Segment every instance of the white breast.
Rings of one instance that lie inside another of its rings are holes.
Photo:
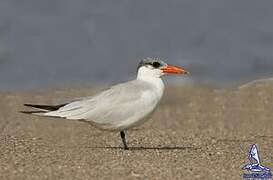
[[[120,123],[120,127],[118,128],[124,129],[128,129],[139,125],[143,123],[149,119],[156,109],[162,97],[164,90],[164,85],[161,79],[157,78],[161,81],[158,81],[153,84],[154,88],[149,89],[144,91],[142,94],[141,98],[139,101],[139,103],[133,104],[132,105],[133,108],[129,110],[130,106],[127,111],[133,111],[135,112],[131,114],[134,116],[129,117],[125,120]]]

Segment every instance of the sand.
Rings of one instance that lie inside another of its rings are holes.
[[[248,162],[247,156],[249,147],[253,144],[257,144],[260,151],[260,155],[263,165],[273,168],[273,83],[263,82],[239,89],[217,89],[209,87],[168,87],[161,104],[151,120],[141,126],[126,132],[128,144],[131,149],[127,151],[122,149],[122,144],[118,132],[103,132],[85,123],[58,119],[52,119],[26,115],[17,112],[26,109],[22,104],[27,103],[57,103],[72,97],[92,95],[99,90],[97,88],[75,89],[60,89],[39,91],[17,92],[0,92],[0,179],[79,179],[240,179],[244,171],[240,168]]]

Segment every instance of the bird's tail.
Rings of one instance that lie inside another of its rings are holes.
[[[60,109],[62,107],[68,104],[52,105],[45,105],[29,104],[24,104],[24,106],[31,107],[39,109],[40,109],[42,110],[32,111],[20,111],[21,113],[30,114],[37,115],[41,115],[41,116],[45,114],[43,113],[47,113],[52,111],[56,111]]]

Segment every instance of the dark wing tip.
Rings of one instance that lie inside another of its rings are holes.
[[[21,113],[28,114],[41,113],[45,113],[47,111],[18,111]]]
[[[31,107],[32,107],[45,110],[50,111],[55,111],[64,106],[68,104],[53,105],[44,105],[30,104],[24,104],[24,106]]]

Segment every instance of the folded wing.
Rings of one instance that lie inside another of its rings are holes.
[[[80,100],[74,101],[70,103],[55,106],[39,105],[25,104],[28,106],[45,110],[46,111],[30,112],[30,113],[43,116],[57,117],[69,119],[74,120],[85,120],[92,119],[95,121],[100,121],[106,122],[111,117],[113,121],[116,117],[117,118],[121,119],[130,114],[127,113],[135,113],[135,105],[142,103],[141,97],[145,91],[151,89],[150,85],[142,82],[132,81],[125,84],[116,85],[105,91],[104,91],[97,95],[92,97],[81,98]]]

